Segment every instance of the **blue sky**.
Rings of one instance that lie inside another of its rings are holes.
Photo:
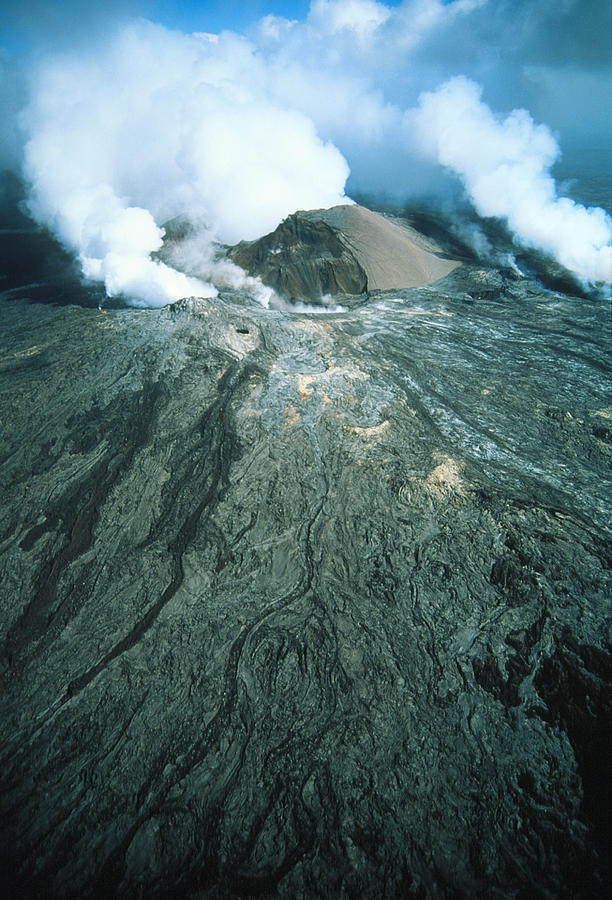
[[[417,73],[421,88],[430,89],[450,75],[463,74],[484,85],[489,104],[503,112],[524,105],[535,118],[566,134],[566,141],[582,144],[584,135],[595,135],[599,147],[608,143],[612,118],[612,59],[609,41],[612,25],[612,3],[608,0],[482,0],[471,3],[442,0],[446,8],[471,6],[474,13],[454,17],[452,27],[433,29],[405,59],[389,53],[363,72],[373,85],[383,84],[385,96],[391,102],[407,105],[417,98],[405,85]],[[30,67],[22,51],[37,50],[56,52],[106,40],[125,20],[141,17],[182,32],[231,30],[242,34],[268,13],[304,22],[311,5],[310,0],[138,0],[64,0],[3,0],[0,21],[0,80],[13,77],[7,66],[21,55],[24,72]],[[386,7],[403,7],[407,17],[386,35],[389,43],[427,3],[414,0],[386,0]],[[385,56],[393,57],[395,72],[383,74],[391,65]],[[296,47],[295,53],[312,52],[312,48]],[[10,86],[0,93],[16,93]]]
[[[187,31],[195,31],[199,30],[215,32],[227,29],[242,31],[254,22],[269,14],[300,20],[305,18],[310,4],[307,0],[303,2],[280,2],[280,0],[223,0],[202,3],[195,0],[148,0],[141,3],[142,14],[165,25]]]
[[[47,0],[4,0],[2,16],[0,20],[0,45],[10,51],[25,49],[31,44],[43,43],[49,39],[57,40],[88,27],[100,28],[105,21],[141,16],[169,27],[185,31],[207,31],[216,32],[226,29],[240,31],[269,14],[300,20],[306,19],[310,4],[309,0],[210,0],[206,3],[199,0],[107,0],[103,4],[96,0],[66,0],[60,3]],[[397,6],[401,0],[387,0],[386,6]],[[455,0],[443,0],[447,4]]]
[[[0,44],[10,51],[25,49],[28,45],[44,43],[48,39],[61,38],[66,31],[79,33],[86,27],[100,28],[105,21],[141,16],[169,27],[185,31],[219,31],[226,29],[241,31],[268,13],[294,19],[302,19],[306,17],[310,3],[306,0],[214,0],[207,2],[196,0],[108,0],[102,4],[93,0],[66,0],[62,3],[51,3],[47,0],[5,0],[0,28]]]

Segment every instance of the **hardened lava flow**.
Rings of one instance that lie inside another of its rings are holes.
[[[1,822],[4,882],[13,898],[432,897],[591,897],[605,894],[608,805],[610,529],[606,515],[612,447],[612,410],[606,397],[607,345],[604,301],[574,299],[512,274],[464,264],[429,286],[367,292],[339,313],[263,310],[243,291],[227,291],[215,300],[185,300],[163,310],[95,309],[5,302],[0,306],[2,449],[0,544],[2,647]]]

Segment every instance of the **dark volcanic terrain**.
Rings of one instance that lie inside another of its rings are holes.
[[[216,301],[186,300],[163,310],[98,309],[52,305],[1,298],[0,416],[1,842],[6,896],[28,898],[508,898],[602,898],[610,887],[605,855],[610,845],[610,471],[612,459],[609,308],[603,300],[569,297],[508,273],[464,264],[430,287],[367,291],[351,311],[321,315],[262,309],[246,293],[226,290]]]

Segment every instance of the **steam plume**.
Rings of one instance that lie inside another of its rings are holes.
[[[588,281],[608,281],[612,279],[612,219],[600,208],[587,208],[567,198],[557,196],[555,183],[549,169],[561,151],[547,126],[536,125],[526,110],[515,110],[503,121],[497,120],[489,108],[481,99],[482,87],[465,78],[457,77],[448,81],[435,91],[421,96],[418,110],[414,118],[424,147],[443,165],[449,167],[461,177],[478,212],[484,216],[505,218],[521,243],[541,249],[554,256],[566,267]]]
[[[336,148],[320,139],[312,122],[302,113],[281,107],[270,98],[249,45],[236,36],[181,35],[142,21],[121,31],[116,41],[96,53],[50,59],[37,74],[33,96],[23,120],[31,136],[25,151],[25,173],[32,186],[29,206],[36,219],[52,228],[66,245],[77,251],[86,277],[103,280],[109,296],[124,295],[150,305],[161,305],[188,294],[215,295],[213,286],[186,276],[149,256],[163,244],[163,222],[182,214],[202,224],[202,258],[214,240],[229,242],[253,238],[274,228],[283,217],[297,209],[329,206],[342,201],[349,166]]]
[[[393,6],[373,0],[313,0],[303,22],[267,15],[244,36],[229,32],[184,34],[141,20],[104,33],[104,43],[91,40],[89,26],[72,53],[53,51],[42,64],[31,63],[30,99],[20,119],[26,135],[24,173],[30,185],[29,205],[33,215],[78,254],[85,275],[103,281],[109,294],[125,296],[133,302],[160,305],[187,294],[215,294],[214,282],[257,288],[236,270],[219,265],[212,250],[215,241],[230,243],[263,235],[294,210],[347,202],[345,189],[403,202],[426,193],[442,195],[458,175],[481,215],[504,217],[520,242],[546,250],[586,280],[610,280],[611,222],[602,208],[587,208],[558,195],[550,169],[560,150],[550,130],[520,110],[498,120],[481,99],[480,81],[496,110],[524,104],[556,129],[609,136],[609,123],[601,113],[601,96],[612,89],[612,74],[607,37],[612,26],[612,6],[595,2],[586,17],[578,0],[451,0],[405,0]],[[164,237],[163,224],[184,215],[197,229],[190,243],[190,265],[170,253],[155,259]],[[15,130],[13,114],[21,89],[0,78],[0,108],[7,111],[0,151],[15,158]],[[569,80],[578,92],[582,116],[579,124],[564,96]],[[76,0],[52,8],[73,20]],[[19,10],[48,8],[40,0]]]

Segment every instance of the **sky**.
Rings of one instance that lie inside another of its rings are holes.
[[[132,293],[159,305],[185,290],[212,284],[220,277],[208,264],[176,277],[149,257],[161,245],[164,221],[185,215],[208,246],[265,234],[294,209],[326,206],[364,196],[395,203],[471,204],[480,215],[504,220],[518,243],[544,250],[587,281],[612,280],[611,221],[604,209],[605,191],[587,208],[571,195],[572,185],[580,186],[580,160],[589,155],[591,184],[609,184],[612,137],[612,4],[607,0],[418,0],[312,0],[308,2],[182,2],[178,0],[67,0],[63,3],[5,0],[0,28],[0,166],[20,170],[29,186],[29,212],[78,255],[85,276],[104,281],[109,295]],[[555,178],[563,161],[567,164],[562,183]]]
[[[421,43],[412,56],[413,64],[432,73],[456,69],[450,74],[461,74],[480,79],[488,88],[490,101],[497,106],[527,106],[535,117],[567,132],[573,142],[594,140],[603,144],[612,134],[612,54],[609,47],[612,30],[612,4],[607,0],[491,0],[480,3],[463,0],[396,2],[383,4],[397,15],[392,24],[397,31],[406,23],[398,20],[402,12],[435,20],[431,12],[436,6],[451,9],[473,7],[471,14],[452,17],[452,27],[447,29],[441,21],[438,28],[423,29]],[[52,4],[45,0],[4,0],[0,28],[0,52],[9,57],[19,50],[61,48],[104,35],[122,22],[139,16],[180,31],[219,31],[227,29],[246,34],[260,21],[270,15],[300,22],[306,21],[311,3],[276,0],[217,0],[203,3],[196,0],[107,0],[103,5],[95,0],[69,0]],[[394,100],[409,93],[409,80],[400,69],[407,59],[397,55],[391,48],[396,81],[390,92]]]
[[[242,32],[254,23],[271,14],[289,19],[304,20],[308,12],[309,2],[275,2],[271,0],[216,0],[212,2],[199,2],[195,0],[108,0],[104,4],[91,0],[65,0],[61,3],[50,4],[47,0],[26,0],[22,2],[5,0],[0,28],[0,44],[12,49],[62,40],[72,31],[71,39],[83,28],[104,28],[106,24],[141,16],[167,27],[187,32],[200,31],[218,32],[225,29]]]

